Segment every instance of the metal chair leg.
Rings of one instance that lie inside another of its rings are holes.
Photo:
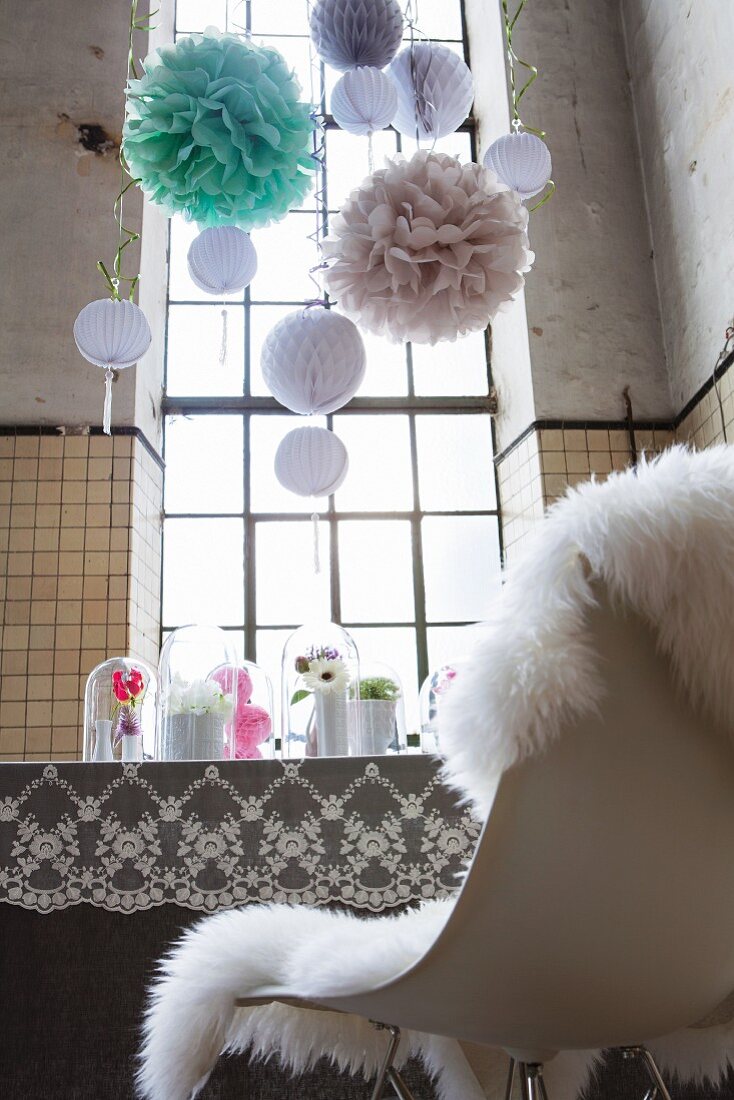
[[[640,1054],[644,1061],[648,1073],[657,1089],[652,1091],[655,1097],[655,1091],[659,1092],[661,1100],[672,1100],[672,1099],[658,1068],[657,1064],[651,1052],[643,1046],[640,1050]]]
[[[378,1074],[372,1094],[371,1100],[382,1100],[384,1093],[385,1084],[388,1079],[399,1044],[400,1040],[400,1029],[387,1026],[373,1021],[373,1026],[379,1030],[389,1030],[391,1037],[390,1042],[387,1049],[383,1063]]]
[[[528,1068],[526,1063],[520,1061],[519,1066],[519,1071],[521,1087],[521,1092],[522,1100],[531,1100],[528,1081]]]
[[[510,1061],[507,1080],[505,1096],[505,1100],[512,1100],[515,1076],[517,1064],[514,1058],[510,1057]]]
[[[548,1100],[543,1079],[543,1066],[539,1063],[523,1063],[524,1076],[526,1084],[526,1092],[527,1100]]]
[[[414,1095],[408,1087],[398,1070],[391,1066],[388,1071],[388,1078],[399,1100],[416,1100]]]

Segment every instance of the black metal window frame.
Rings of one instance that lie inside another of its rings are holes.
[[[319,512],[319,518],[329,525],[331,619],[349,629],[410,628],[416,631],[418,683],[422,683],[430,673],[427,629],[468,626],[471,620],[427,621],[426,613],[421,526],[423,518],[489,516],[497,518],[500,557],[503,553],[498,484],[494,464],[486,471],[495,488],[495,508],[453,511],[422,509],[420,502],[416,416],[429,414],[490,414],[492,453],[497,453],[492,394],[491,329],[484,333],[487,375],[487,394],[461,397],[420,396],[415,393],[412,346],[405,344],[408,392],[405,396],[355,397],[336,414],[408,415],[413,499],[413,509],[398,511],[337,511],[333,494],[328,499],[328,508]],[[208,299],[204,301],[170,298],[170,263],[166,292],[166,336],[164,354],[164,393],[161,410],[164,421],[164,461],[166,450],[165,418],[173,416],[220,415],[241,415],[243,419],[243,507],[241,511],[192,513],[164,511],[163,519],[241,519],[244,525],[244,622],[222,628],[244,636],[244,658],[255,662],[257,630],[294,630],[302,623],[259,623],[256,618],[256,544],[258,523],[310,521],[313,509],[284,513],[253,512],[251,505],[250,453],[251,441],[250,422],[254,415],[293,415],[294,425],[300,420],[272,398],[251,394],[251,369],[250,310],[252,306],[303,307],[305,300],[253,299],[247,286],[243,301]],[[410,522],[415,619],[409,621],[367,622],[342,620],[339,551],[339,522],[347,520],[402,520]],[[168,396],[166,390],[168,371],[168,322],[171,306],[205,307],[217,305],[244,311],[244,375],[242,396],[204,397]],[[324,152],[324,202],[323,232],[328,232],[330,215],[336,211],[328,209],[328,155]],[[325,109],[325,70],[321,64],[321,107],[326,132],[340,129]],[[477,158],[476,124],[471,117],[457,131],[469,135],[472,160]],[[460,0],[465,58],[470,62],[464,0]],[[182,624],[161,622],[161,638]],[[245,0],[246,28],[250,27],[251,0]],[[273,37],[303,40],[303,35],[278,35]],[[401,135],[396,133],[397,151],[402,151]],[[332,429],[334,416],[326,416],[327,428]],[[316,208],[304,206],[302,212],[316,214]],[[170,227],[168,253],[170,261]]]

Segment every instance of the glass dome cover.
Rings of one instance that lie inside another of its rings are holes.
[[[435,753],[440,751],[439,736],[439,718],[441,702],[451,687],[457,675],[457,669],[455,665],[447,664],[442,666],[426,678],[420,690],[421,746],[423,752]]]
[[[157,683],[155,674],[149,666],[143,662],[130,657],[113,657],[99,664],[88,676],[85,691],[85,708],[83,760],[100,762],[117,760],[134,761],[153,758],[155,739]]]
[[[234,759],[272,759],[275,754],[273,691],[270,679],[260,666],[252,662],[243,661],[235,665],[221,665],[213,671],[210,678],[219,684],[226,694],[231,694],[233,681],[236,676],[236,702],[232,717],[224,726],[225,746],[225,756]]]
[[[282,753],[284,757],[357,755],[359,751],[359,710],[351,705],[358,700],[360,679],[358,650],[352,636],[335,622],[302,626],[289,637],[283,649],[281,684],[282,690]]]
[[[156,757],[163,760],[228,759],[234,747],[234,738],[227,736],[226,728],[237,713],[239,678],[230,673],[238,664],[233,642],[224,631],[215,626],[183,626],[172,632],[162,647],[159,665],[160,698],[157,728]]]
[[[360,678],[359,708],[359,743],[357,747],[359,755],[378,755],[405,751],[407,746],[404,691],[400,678],[393,668],[383,663],[375,662],[363,667]]]

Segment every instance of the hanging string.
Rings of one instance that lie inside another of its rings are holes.
[[[307,239],[315,244],[317,251],[321,255],[321,243],[328,230],[328,208],[325,163],[326,141],[325,108],[322,73],[322,63],[315,52],[310,35],[308,41],[309,75],[309,96],[313,109],[310,116],[315,125],[312,137],[313,143],[312,159],[316,166],[316,176],[317,182],[314,197],[316,229],[307,235]],[[319,305],[328,306],[328,299],[323,288],[321,273],[329,266],[325,261],[321,260],[309,269],[309,277],[316,290],[316,297],[308,302],[306,308]],[[307,19],[310,25],[312,7],[311,0],[306,0]],[[319,88],[318,105],[316,97],[317,80]]]
[[[415,47],[417,34],[421,34],[417,25],[418,19],[418,4],[415,0],[415,15],[413,9],[414,0],[407,0],[404,16],[410,34],[410,67],[411,83],[415,96],[416,144],[420,150],[420,127],[427,134],[431,132],[433,120],[436,114],[436,108],[426,97],[423,85],[419,85]],[[437,144],[435,136],[432,148]],[[424,40],[428,41],[425,35],[420,35]]]
[[[228,350],[228,313],[226,308],[221,309],[222,331],[219,358],[219,363],[220,367],[226,367]]]
[[[538,77],[539,72],[536,66],[518,56],[513,45],[513,35],[518,19],[528,0],[520,0],[513,16],[509,15],[509,0],[502,0],[502,4],[512,104],[512,128],[515,133],[519,133],[521,129],[543,139],[547,136],[544,130],[532,127],[524,123],[520,115],[519,105],[523,97]],[[529,208],[530,212],[534,212],[544,205],[552,197],[556,190],[555,182],[551,178],[546,185],[549,189],[539,201]],[[523,84],[518,88],[516,65],[522,66],[529,74]]]
[[[139,233],[125,226],[123,216],[123,199],[128,190],[141,181],[131,176],[121,147],[119,151],[120,173],[120,186],[113,208],[115,219],[118,225],[118,243],[111,274],[103,261],[99,260],[96,266],[102,275],[113,300],[121,301],[120,282],[129,284],[128,298],[132,301],[140,276],[139,272],[132,276],[125,276],[122,271],[124,250],[141,238]],[[134,35],[136,31],[147,32],[152,29],[151,19],[158,14],[159,9],[138,20],[137,13],[139,0],[131,0],[130,16],[128,31],[127,81],[140,78],[134,55]]]

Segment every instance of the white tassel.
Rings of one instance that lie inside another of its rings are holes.
[[[371,176],[374,172],[373,142],[373,132],[371,129],[368,133],[368,174]]]
[[[108,367],[105,373],[105,394],[103,418],[103,430],[104,434],[111,435],[111,416],[112,394],[112,382],[114,378],[114,371]]]
[[[320,574],[321,570],[320,557],[319,530],[319,515],[315,512],[311,516],[313,527],[313,561],[315,574]]]
[[[227,362],[228,342],[228,315],[226,309],[222,309],[221,313],[222,321],[222,332],[219,356],[219,363],[221,367],[225,367]]]

